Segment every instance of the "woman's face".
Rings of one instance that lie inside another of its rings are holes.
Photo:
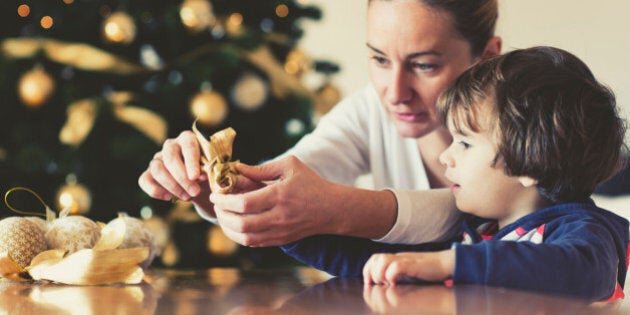
[[[418,0],[406,1],[370,1],[367,18],[367,44],[369,51],[369,74],[385,109],[403,137],[419,138],[429,133],[441,125],[435,106],[439,94],[456,78],[476,61],[471,56],[469,43],[458,36],[452,22],[451,16],[442,12],[432,11]]]

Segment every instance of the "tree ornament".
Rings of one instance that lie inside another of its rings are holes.
[[[88,189],[84,186],[78,183],[74,180],[70,179],[66,185],[62,186],[59,190],[57,194],[57,199],[59,208],[62,209],[69,208],[70,214],[80,214],[85,213],[89,211],[91,206],[91,195]]]
[[[341,91],[335,86],[329,82],[327,82],[321,87],[316,91],[315,108],[315,114],[319,116],[326,114],[329,111],[341,100],[342,96]]]
[[[67,212],[62,212],[58,218],[49,223],[48,229],[45,235],[46,243],[49,249],[56,249],[67,250],[69,254],[76,252],[82,249],[92,249],[101,236],[101,229],[99,225],[87,217],[79,215],[67,215]]]
[[[219,227],[215,226],[211,226],[208,231],[207,238],[207,248],[209,252],[216,256],[223,257],[227,257],[233,255],[239,248],[238,244],[233,241],[227,237]]]
[[[157,247],[155,237],[153,233],[144,223],[141,219],[128,216],[120,213],[119,216],[111,221],[103,228],[102,233],[105,234],[108,228],[114,226],[118,221],[122,221],[125,226],[125,233],[121,244],[116,248],[123,249],[127,248],[144,247],[149,248],[149,254],[147,259],[139,264],[144,270],[150,265],[157,254]]]
[[[290,51],[286,59],[285,63],[284,68],[287,73],[295,76],[300,77],[311,69],[311,61],[305,53],[298,49],[293,49],[295,50]]]
[[[26,106],[33,108],[38,108],[48,100],[54,92],[55,86],[55,82],[49,74],[45,72],[41,66],[36,66],[35,68],[25,73],[20,79],[18,85],[18,93],[21,100]]]
[[[241,109],[247,111],[253,111],[261,107],[268,97],[269,89],[268,84],[259,75],[252,73],[245,73],[238,79],[232,89],[231,94],[234,103]]]
[[[243,34],[244,30],[243,21],[243,15],[240,13],[236,12],[231,14],[230,15],[225,21],[225,30],[229,36],[236,37],[237,37]]]
[[[102,29],[104,37],[107,41],[114,43],[121,44],[129,44],[135,39],[136,35],[136,26],[132,18],[125,12],[119,11],[120,12],[115,12],[105,19]]]
[[[29,219],[21,217],[8,217],[0,221],[0,254],[5,253],[22,268],[28,266],[33,258],[38,254],[46,249],[46,243],[44,237],[44,232],[39,228],[37,224],[30,221]]]
[[[186,0],[181,4],[179,13],[182,23],[191,31],[196,33],[201,32],[215,25],[217,19],[213,11],[212,4],[207,0]]]
[[[221,94],[214,91],[204,90],[193,97],[190,104],[190,110],[193,116],[198,120],[200,124],[211,127],[221,124],[227,116],[229,109],[226,101]]]

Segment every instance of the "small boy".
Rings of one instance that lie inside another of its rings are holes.
[[[441,163],[446,166],[446,176],[454,183],[451,188],[458,208],[466,214],[461,236],[441,248],[439,244],[424,244],[417,248],[407,245],[412,252],[400,252],[405,246],[372,243],[365,240],[346,238],[322,246],[325,259],[318,266],[352,275],[370,253],[387,252],[396,254],[373,254],[362,267],[365,284],[379,283],[392,284],[409,280],[438,281],[451,280],[456,284],[479,284],[537,291],[596,300],[623,298],[622,287],[626,278],[629,225],[627,220],[596,206],[589,197],[597,185],[614,174],[622,163],[625,127],[616,110],[614,95],[597,81],[584,63],[568,52],[549,47],[535,47],[529,49],[517,50],[480,63],[464,73],[439,99],[438,108],[453,137],[452,145],[440,156]]]

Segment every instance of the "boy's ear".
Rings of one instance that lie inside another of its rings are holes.
[[[485,59],[490,58],[498,55],[501,54],[502,42],[502,38],[498,36],[495,36],[488,40],[480,58]]]
[[[532,187],[537,185],[538,181],[530,177],[526,176],[522,176],[518,177],[519,182],[525,187],[527,188]]]

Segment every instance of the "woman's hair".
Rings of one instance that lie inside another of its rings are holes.
[[[448,13],[452,16],[455,29],[461,37],[470,44],[472,56],[480,56],[483,52],[487,43],[494,35],[496,23],[498,16],[498,9],[497,0],[419,0],[425,5],[435,11]],[[392,1],[390,0],[377,0],[380,1]],[[368,0],[371,2],[376,0]]]
[[[542,196],[555,203],[581,200],[590,196],[598,184],[615,174],[623,164],[625,122],[619,117],[613,92],[597,81],[587,66],[575,56],[565,51],[550,47],[535,47],[527,49],[518,50],[483,61],[464,72],[440,97],[437,106],[444,123],[451,122],[456,131],[464,126],[475,132],[487,132],[494,140],[498,152],[493,164],[502,159],[505,173],[512,176],[528,176],[538,181],[537,187]],[[489,106],[490,117],[478,117],[479,106]]]

